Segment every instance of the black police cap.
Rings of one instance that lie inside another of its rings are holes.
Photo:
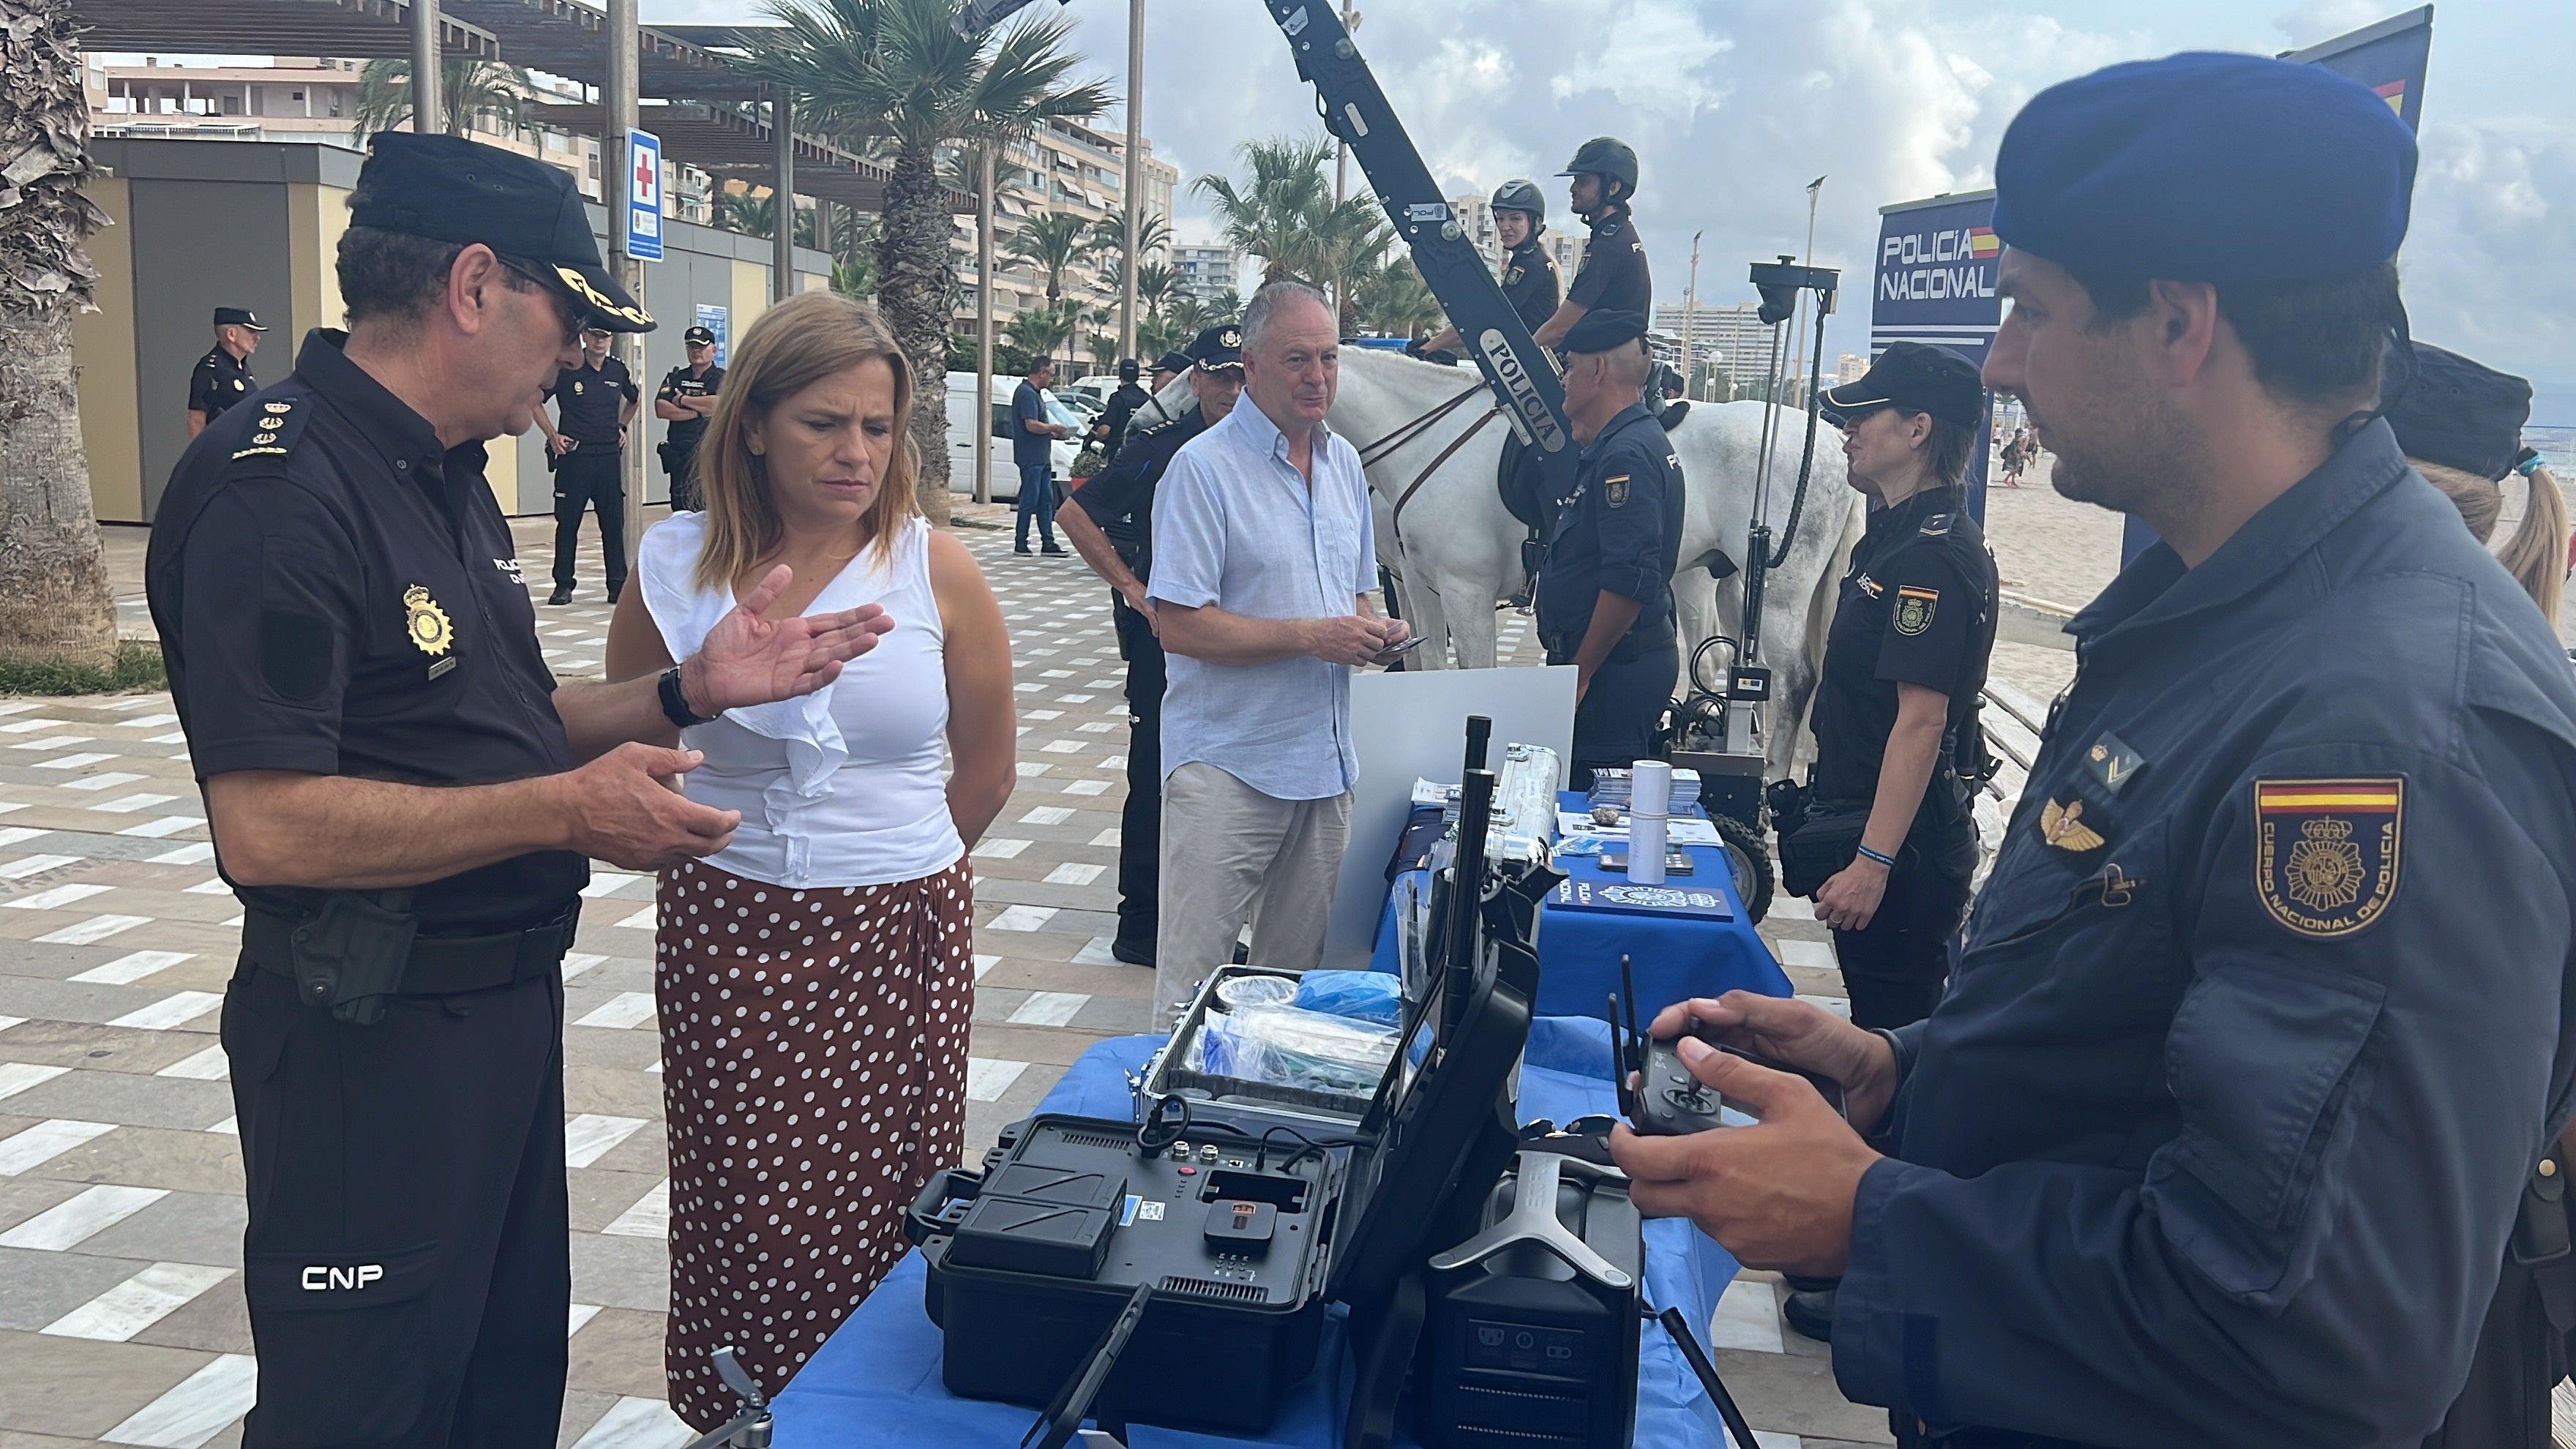
[[[1133,382],[1139,379],[1141,369],[1137,360],[1133,358],[1120,359],[1116,372],[1122,382]]]
[[[2411,379],[2391,378],[2391,396],[2382,411],[2408,458],[2460,469],[2498,482],[2512,469],[2522,449],[2521,431],[2530,414],[2533,390],[2525,379],[2503,373],[2441,348],[2415,342]]]
[[[712,330],[702,325],[693,325],[684,331],[683,336],[684,345],[713,345],[716,339]]]
[[[1241,367],[1242,334],[1238,324],[1229,322],[1215,325],[1202,330],[1187,349],[1192,361],[1198,369],[1212,371]]]
[[[1569,354],[1589,354],[1606,352],[1641,339],[1647,330],[1647,320],[1643,313],[1630,310],[1595,309],[1586,313],[1567,331],[1560,345]]]
[[[263,332],[269,329],[258,322],[254,313],[251,309],[228,307],[218,307],[213,310],[213,326],[238,325],[254,332]]]
[[[598,325],[613,331],[652,331],[657,323],[605,269],[581,197],[568,173],[534,159],[451,136],[390,131],[377,133],[351,202],[351,224],[460,244],[482,243],[542,284],[569,298]]]
[[[1157,373],[1171,373],[1175,374],[1188,371],[1193,366],[1193,360],[1185,350],[1166,351],[1153,365],[1153,371]]]
[[[1921,412],[1965,428],[1975,429],[1984,417],[1985,395],[1978,367],[1963,355],[1945,348],[1903,341],[1890,343],[1860,380],[1822,392],[1819,411],[1838,426],[1850,416],[1876,406],[1891,405],[1909,412]]]

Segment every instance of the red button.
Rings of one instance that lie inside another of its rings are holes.
[[[1180,1174],[1184,1176],[1196,1175],[1197,1169],[1192,1166],[1184,1165],[1179,1168]]]

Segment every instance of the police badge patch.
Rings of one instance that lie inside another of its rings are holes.
[[[2327,939],[2357,932],[2378,919],[2393,898],[2399,880],[2403,782],[2399,777],[2256,780],[2256,889],[2270,915],[2294,934]]]
[[[425,586],[413,585],[404,590],[403,601],[406,612],[406,633],[415,646],[424,653],[434,657],[446,654],[453,642],[453,627],[448,615],[433,599]]]
[[[1608,507],[1615,509],[1624,506],[1630,497],[1631,475],[1609,475],[1603,481],[1605,501]]]
[[[1922,634],[1932,622],[1938,599],[1938,590],[1915,586],[1899,586],[1898,601],[1892,625],[1899,634],[1913,636]]]

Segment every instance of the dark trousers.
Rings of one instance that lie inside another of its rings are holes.
[[[298,1002],[292,981],[244,962],[228,987],[222,1018],[246,1174],[245,1290],[258,1365],[258,1399],[244,1426],[247,1449],[335,1446],[523,1446],[552,1449],[567,1375],[566,1319],[570,1295],[561,1051],[562,987],[555,975],[455,997],[394,997],[380,1022],[361,1028]]]
[[[1015,510],[1015,548],[1027,549],[1030,521],[1035,517],[1045,548],[1058,548],[1053,526],[1056,503],[1055,489],[1049,465],[1040,463],[1018,464],[1020,480]]]
[[[1636,759],[1656,757],[1656,733],[1664,711],[1669,707],[1678,669],[1677,646],[1669,641],[1660,647],[1641,650],[1638,658],[1624,662],[1605,662],[1596,672],[1575,713],[1572,733],[1571,788],[1589,790],[1594,769],[1629,767]]]
[[[556,530],[553,578],[558,587],[569,590],[575,586],[575,564],[584,510],[596,507],[603,547],[607,589],[612,596],[620,592],[628,574],[624,539],[624,506],[621,449],[585,445],[559,459],[554,477]]]
[[[1832,939],[1848,993],[1853,1024],[1868,1028],[1901,1026],[1926,1018],[1941,999],[1950,967],[1950,948],[1969,895],[1967,880],[1945,874],[1930,864],[1911,841],[1900,850],[1880,904],[1867,927],[1859,931],[1835,930]]]
[[[1121,600],[1113,602],[1113,615],[1122,656],[1128,663],[1126,692],[1132,722],[1126,768],[1128,791],[1122,815],[1118,869],[1119,893],[1117,940],[1151,949],[1157,934],[1161,780],[1160,715],[1167,679],[1165,654],[1148,621]]]

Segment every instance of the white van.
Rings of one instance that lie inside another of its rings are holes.
[[[975,491],[973,414],[975,401],[975,378],[970,374],[951,371],[944,376],[951,486],[952,494],[971,497]],[[998,376],[992,380],[992,405],[987,425],[992,437],[992,497],[997,501],[1017,502],[1019,481],[1010,429],[1010,401],[1023,378]],[[1045,397],[1049,419],[1073,430],[1071,440],[1055,440],[1050,443],[1052,474],[1060,483],[1070,479],[1085,421],[1052,395]]]

